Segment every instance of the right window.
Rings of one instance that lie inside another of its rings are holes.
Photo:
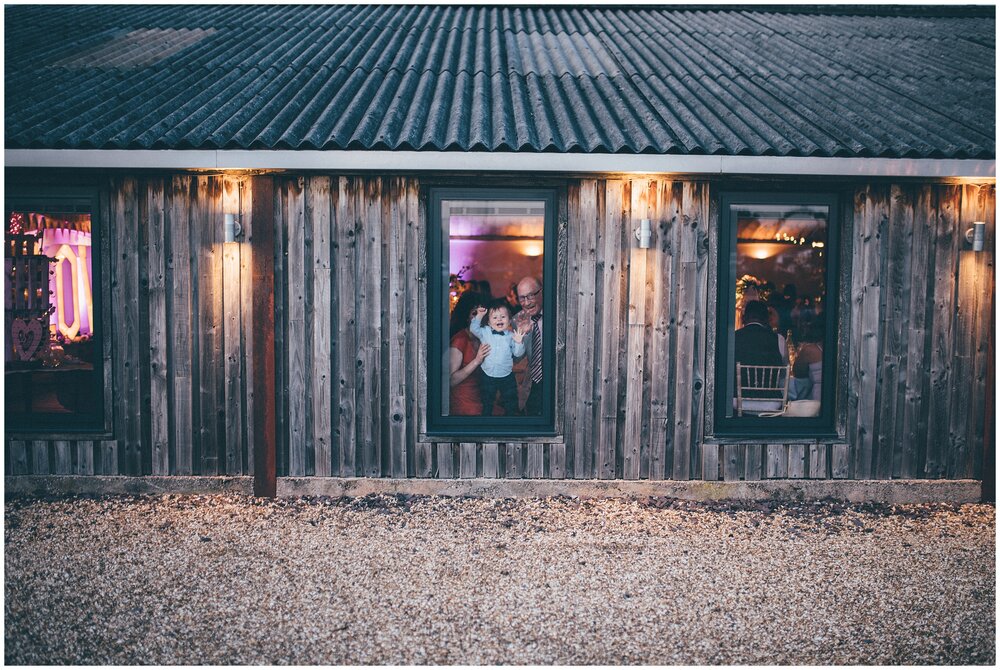
[[[729,193],[722,196],[720,217],[715,429],[717,433],[760,435],[815,435],[833,432],[837,320],[837,199],[832,195]]]

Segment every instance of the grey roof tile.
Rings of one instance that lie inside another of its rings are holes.
[[[352,149],[993,158],[995,154],[995,29],[993,8],[750,9],[746,8],[382,6],[346,5],[300,6],[21,5],[5,8],[6,143],[8,148],[157,148]]]

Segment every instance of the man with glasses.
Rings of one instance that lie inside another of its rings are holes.
[[[529,276],[520,280],[517,285],[517,294],[522,310],[518,315],[519,319],[523,321],[531,320],[531,330],[525,339],[528,364],[527,380],[530,385],[530,390],[525,403],[524,412],[525,416],[540,416],[542,412],[542,389],[541,384],[543,375],[542,356],[542,329],[543,325],[542,314],[543,301],[542,296],[542,284],[537,278]]]

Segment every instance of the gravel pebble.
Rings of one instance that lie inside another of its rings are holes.
[[[995,598],[995,508],[990,505],[856,505],[833,502],[790,504],[747,502],[696,503],[669,499],[468,499],[384,495],[353,499],[312,498],[268,500],[231,496],[192,496],[8,499],[5,506],[5,662],[11,664],[464,664],[610,665],[801,664],[994,664],[996,647]]]

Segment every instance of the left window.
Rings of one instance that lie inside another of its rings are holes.
[[[100,256],[92,199],[45,199],[29,200],[7,199],[5,210],[4,285],[5,305],[5,419],[9,430],[42,431],[56,429],[98,430],[104,425],[101,318],[99,306],[100,282]]]
[[[505,435],[545,435],[554,430],[555,266],[554,240],[555,198],[553,191],[501,189],[431,189],[430,261],[428,340],[428,431],[436,434]]]

